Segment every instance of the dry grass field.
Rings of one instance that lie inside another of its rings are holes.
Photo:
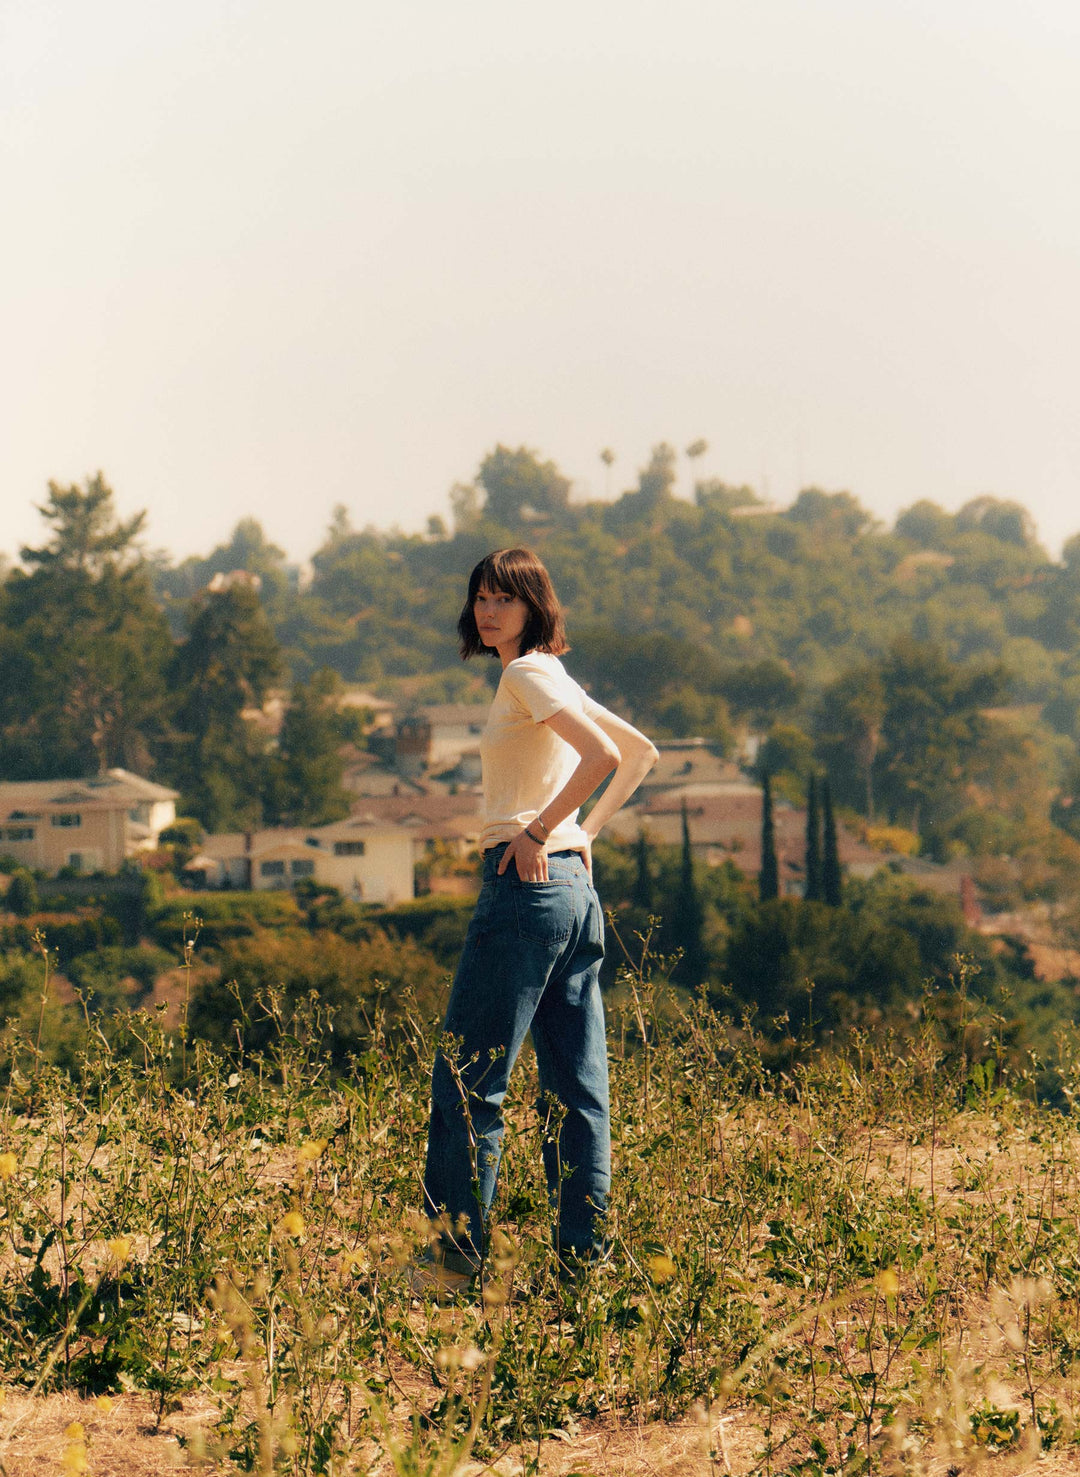
[[[8,1081],[0,1117],[0,1473],[156,1474],[189,1467],[215,1473],[557,1474],[950,1473],[1080,1471],[1080,1142],[1074,1110],[1080,1075],[1076,1043],[1063,1038],[1053,1103],[1039,1100],[1040,1074],[1006,1060],[1000,1026],[968,999],[962,970],[950,999],[929,996],[903,1036],[856,1031],[843,1051],[775,1044],[652,980],[648,962],[624,980],[611,1025],[616,1172],[610,1266],[567,1288],[552,1275],[531,1064],[523,1063],[510,1113],[496,1234],[482,1289],[443,1306],[411,1297],[406,1268],[430,1233],[416,1212],[434,1031],[407,1011],[372,1020],[370,1043],[345,1077],[330,1077],[322,1055],[329,1023],[317,1005],[286,1021],[272,996],[259,1007],[276,1023],[275,1046],[261,1058],[209,1056],[153,1015],[134,1015],[98,1038],[76,1081],[47,1066],[27,1043],[7,1037]]]

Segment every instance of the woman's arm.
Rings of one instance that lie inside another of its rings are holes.
[[[615,775],[582,824],[591,842],[602,828],[627,801],[659,758],[658,750],[647,737],[631,725],[613,714],[606,711],[594,721],[619,748],[620,758]]]
[[[541,824],[536,834],[554,831],[557,825],[587,800],[607,775],[621,763],[621,756],[617,745],[599,725],[579,711],[564,708],[545,721],[548,727],[578,752],[580,761],[566,784],[541,810]],[[514,860],[520,879],[528,881],[548,881],[546,846],[542,837],[530,836],[531,826],[509,843],[498,868],[501,875]]]
[[[605,777],[614,769],[616,774],[582,826],[591,842],[602,826],[627,800],[659,756],[656,749],[647,738],[629,724],[607,712],[595,720],[576,709],[564,708],[545,721],[548,727],[578,752],[581,760],[565,786],[540,812],[541,829],[550,832],[591,796]],[[530,827],[509,844],[500,864],[500,874],[514,859],[521,880],[544,881],[548,880],[546,847],[529,834]],[[586,855],[586,863],[591,867],[591,857]]]

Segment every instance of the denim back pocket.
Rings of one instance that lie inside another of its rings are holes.
[[[513,889],[518,936],[523,940],[544,945],[566,942],[573,928],[576,910],[574,884],[570,878],[553,878],[546,882],[525,882],[515,879]]]

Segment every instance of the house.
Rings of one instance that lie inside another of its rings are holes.
[[[175,820],[178,793],[118,767],[88,779],[0,782],[0,852],[28,868],[54,873],[63,867],[73,867],[85,872],[116,871],[128,857],[157,848],[159,834]]]
[[[393,904],[414,895],[414,833],[398,824],[360,817],[351,817],[322,827],[279,828],[243,833],[225,833],[206,837],[198,854],[184,868],[191,883],[209,888],[268,889],[288,888],[307,878],[339,889],[354,900]]]
[[[657,844],[679,846],[682,842],[682,820],[684,803],[693,853],[708,864],[717,865],[729,860],[749,877],[759,875],[761,863],[762,790],[746,780],[716,786],[704,794],[671,789],[649,797],[643,805],[621,811],[606,825],[607,832],[629,841],[643,831]],[[806,811],[778,801],[774,807],[774,831],[782,893],[800,894],[804,882]],[[849,870],[867,875],[885,865],[889,858],[867,846],[841,825],[836,828],[840,861]]]
[[[417,775],[426,769],[453,768],[467,751],[478,753],[480,737],[487,719],[488,705],[481,703],[428,705],[416,713],[402,718],[395,727],[394,756],[397,766],[406,774]]]
[[[440,842],[463,858],[477,846],[482,828],[481,801],[479,795],[465,792],[454,795],[440,793],[369,796],[357,802],[350,820],[401,827],[411,838],[414,859],[420,863]]]
[[[676,791],[683,796],[725,793],[733,785],[744,785],[738,766],[717,754],[712,746],[703,738],[687,738],[675,740],[661,740],[657,745],[659,756],[656,764],[646,777],[636,793],[639,803],[665,791]]]
[[[359,750],[350,746],[343,754],[344,768],[342,782],[345,789],[354,797],[423,796],[429,792],[429,782],[407,776],[385,759],[368,750]]]

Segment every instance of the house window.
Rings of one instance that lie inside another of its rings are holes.
[[[35,828],[31,826],[9,826],[5,832],[6,839],[10,841],[20,841],[33,840],[35,835]]]
[[[81,826],[81,816],[79,813],[67,812],[52,814],[51,819],[52,827],[69,828],[76,828]]]
[[[313,860],[303,859],[295,859],[291,861],[290,868],[292,877],[297,878],[310,877],[314,875],[315,866]]]
[[[285,861],[265,861],[260,864],[260,875],[264,877],[285,877]]]
[[[361,856],[365,854],[366,846],[365,841],[336,841],[334,845],[334,855],[339,856]]]

